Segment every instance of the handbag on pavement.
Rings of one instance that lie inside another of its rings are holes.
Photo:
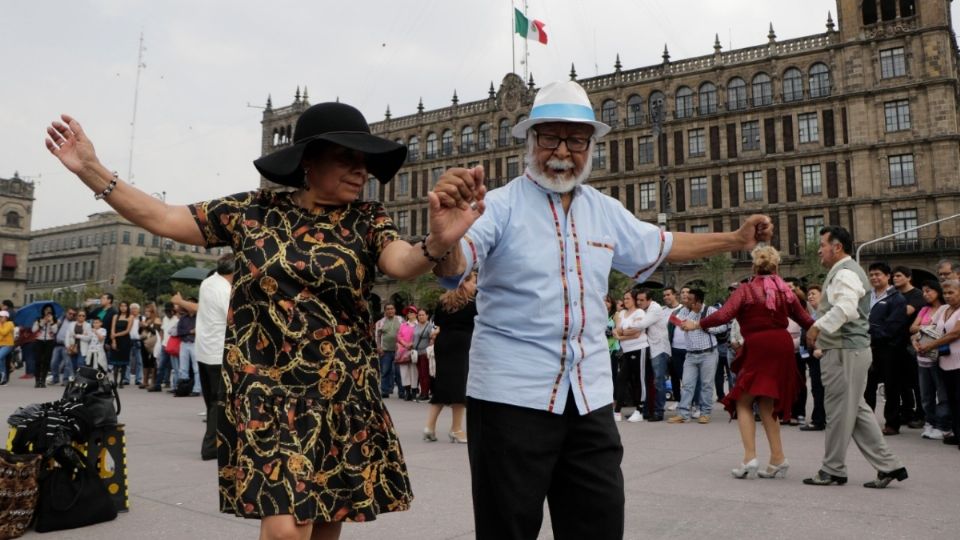
[[[9,539],[21,537],[33,519],[39,496],[38,483],[42,455],[33,453],[19,454],[0,449],[0,538]]]
[[[66,447],[55,457],[58,465],[41,473],[35,530],[39,532],[45,532],[77,528],[112,520],[117,517],[117,513],[106,487],[100,478],[95,468],[89,466],[71,447]]]
[[[121,408],[119,396],[113,383],[108,380],[107,374],[102,368],[83,365],[78,367],[77,371],[64,390],[63,396],[64,400],[82,403],[89,414],[94,427],[99,427],[116,425]]]

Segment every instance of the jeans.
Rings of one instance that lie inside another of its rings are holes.
[[[52,383],[56,383],[60,382],[60,374],[62,368],[63,376],[64,381],[68,380],[72,377],[74,372],[72,363],[69,358],[65,346],[57,344],[53,351],[51,363],[51,367]]]
[[[669,366],[670,358],[669,353],[660,353],[651,360],[654,376],[654,382],[656,390],[656,394],[654,411],[656,415],[663,416],[666,398],[665,391],[665,384]]]
[[[690,409],[695,396],[698,381],[701,388],[699,403],[701,413],[705,415],[711,414],[713,403],[713,387],[718,358],[718,353],[715,349],[705,353],[694,353],[687,351],[684,363],[684,369],[683,373],[681,399],[678,409],[681,416],[687,420],[690,416]]]
[[[388,397],[392,392],[395,382],[395,374],[394,363],[395,351],[383,351],[383,354],[380,359],[381,387],[381,393],[383,397]]]
[[[934,428],[946,432],[952,431],[952,424],[951,411],[947,399],[947,394],[943,379],[937,365],[927,367],[918,366],[919,384],[921,403],[926,422]]]
[[[142,380],[142,348],[140,340],[131,340],[130,357],[129,363],[128,375],[133,377],[136,384],[140,384]]]
[[[193,373],[193,386],[192,393],[200,394],[201,390],[201,385],[199,373],[199,367],[195,353],[195,343],[182,342],[180,350],[179,361],[180,366],[179,377],[181,380],[190,378],[190,374],[191,368]]]
[[[178,368],[176,358],[171,356],[161,347],[158,359],[158,375],[155,379],[154,389],[160,390],[163,384],[170,384],[172,375],[172,387],[175,387],[178,377]]]
[[[8,378],[7,363],[7,359],[11,354],[15,348],[12,346],[2,346],[0,349],[0,382],[6,382]]]
[[[680,398],[684,360],[686,353],[686,349],[672,348],[669,369],[671,380],[671,397],[673,401],[679,401]]]
[[[31,342],[21,346],[21,354],[24,365],[25,375],[33,376],[35,374],[36,362],[35,358],[36,346],[36,342]]]

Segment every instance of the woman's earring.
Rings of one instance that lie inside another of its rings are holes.
[[[308,179],[309,169],[310,168],[304,168],[303,170],[304,174],[302,188],[307,191],[309,191],[310,187]]]

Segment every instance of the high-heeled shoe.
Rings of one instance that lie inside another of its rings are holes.
[[[462,431],[450,432],[448,434],[451,443],[462,444],[466,444],[468,441],[465,433],[461,430]]]
[[[778,465],[768,464],[765,470],[758,471],[757,475],[761,478],[770,479],[780,477],[784,479],[789,468],[789,463],[785,458],[782,463]]]
[[[434,431],[427,429],[429,428],[424,428],[423,433],[423,440],[429,442],[435,442],[438,440]]]
[[[735,478],[742,479],[754,477],[756,476],[759,464],[756,458],[753,459],[737,468],[732,469],[731,473]]]

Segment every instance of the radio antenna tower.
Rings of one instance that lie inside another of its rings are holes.
[[[136,118],[137,113],[140,76],[142,69],[146,68],[143,58],[145,50],[143,33],[141,30],[139,41],[138,55],[136,77],[133,105],[133,110],[131,122],[130,147],[129,151],[127,179],[131,184],[135,183],[133,176],[133,158],[135,134]]]

